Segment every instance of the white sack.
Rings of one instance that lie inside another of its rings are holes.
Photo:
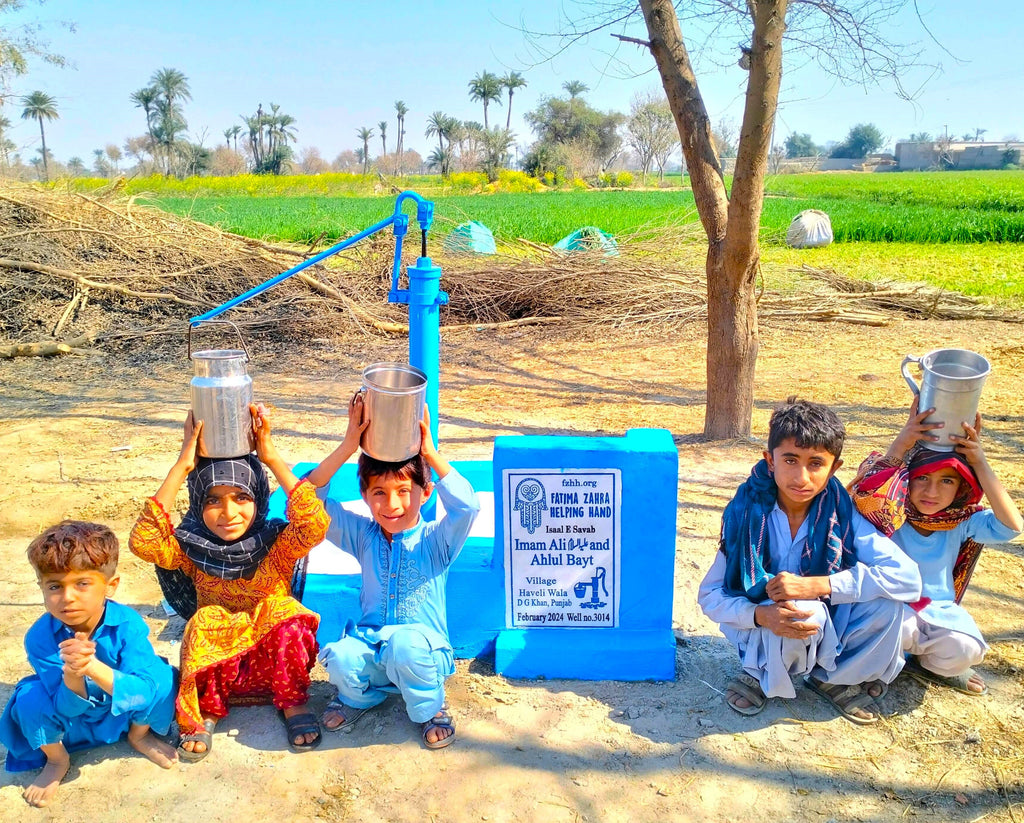
[[[831,244],[834,238],[829,216],[823,211],[812,209],[800,212],[793,220],[787,232],[786,240],[788,245],[795,248],[810,248],[823,247]]]

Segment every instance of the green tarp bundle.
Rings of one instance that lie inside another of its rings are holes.
[[[496,254],[496,244],[491,230],[484,225],[476,221],[470,221],[457,226],[446,238],[443,245],[444,251],[456,253],[491,255]]]
[[[566,252],[581,251],[598,251],[603,250],[605,256],[618,256],[618,249],[616,240],[610,235],[597,227],[587,226],[579,229],[564,238],[554,245],[554,249]]]

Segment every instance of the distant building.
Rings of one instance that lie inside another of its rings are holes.
[[[939,141],[896,143],[895,153],[898,169],[903,170],[922,170],[940,168],[950,168],[964,170],[999,169],[1011,164],[1020,165],[1024,147],[1024,142]]]

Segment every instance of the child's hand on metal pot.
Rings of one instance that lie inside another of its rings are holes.
[[[430,430],[430,416],[428,407],[424,404],[424,414],[420,422],[421,440],[421,446],[420,453],[438,478],[444,478],[452,468],[444,457],[436,449]]]
[[[915,396],[910,406],[908,420],[894,440],[887,456],[901,460],[919,441],[926,446],[940,438],[931,431],[945,427],[943,422],[926,423],[925,419],[935,412],[934,408],[919,410],[919,396]]]
[[[192,411],[190,409],[184,423],[183,440],[181,451],[177,461],[178,466],[184,470],[186,474],[194,469],[198,460],[198,446],[203,427],[203,421],[195,419]]]
[[[262,463],[269,465],[279,458],[278,452],[271,438],[272,426],[269,411],[263,404],[250,404],[249,409],[251,415],[257,456]]]
[[[362,436],[369,424],[369,420],[365,413],[366,409],[362,392],[356,391],[350,400],[348,406],[348,422],[343,442],[350,454],[354,454],[359,447]]]
[[[421,435],[421,443],[420,454],[427,460],[428,464],[433,465],[431,461],[439,455],[434,444],[430,428],[430,415],[428,406],[424,405],[423,416],[419,424]]]
[[[961,425],[966,435],[951,435],[950,439],[956,443],[955,450],[962,455],[970,466],[976,471],[988,466],[986,457],[980,442],[980,433],[982,425],[981,415],[977,412],[973,427],[964,422]]]

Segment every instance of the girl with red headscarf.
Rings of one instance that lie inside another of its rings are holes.
[[[903,647],[910,654],[905,670],[919,680],[944,684],[973,697],[987,693],[986,683],[971,667],[981,662],[988,647],[975,621],[958,603],[973,565],[956,562],[965,543],[1006,542],[1024,529],[1023,518],[989,464],[980,442],[981,417],[978,413],[973,426],[962,422],[963,435],[950,435],[956,443],[954,451],[938,451],[927,446],[937,439],[930,431],[945,424],[924,422],[934,409],[919,412],[915,398],[907,422],[884,456],[875,451],[865,460],[850,488],[859,511],[898,544],[919,566],[923,584],[923,599],[904,608]],[[983,495],[987,496],[991,510],[978,505]]]

